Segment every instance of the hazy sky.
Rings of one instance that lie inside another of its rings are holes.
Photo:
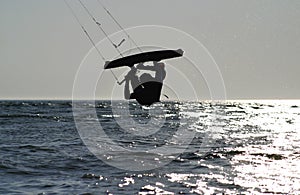
[[[211,0],[207,1],[193,0],[184,1],[180,0],[133,0],[129,1],[113,0],[101,0],[123,27],[128,28],[143,25],[159,25],[173,27],[191,35],[203,44],[218,65],[224,80],[228,99],[278,99],[299,99],[300,69],[300,1],[273,0],[247,1],[233,0],[221,1]],[[91,48],[90,44],[66,6],[62,0],[0,0],[0,99],[62,99],[71,98],[74,79],[80,63]],[[109,35],[120,30],[94,0],[82,0],[91,10],[100,21]],[[105,37],[98,30],[75,0],[68,0],[97,43]],[[205,89],[206,83],[198,82],[199,90],[203,89],[202,98],[206,100],[209,96]],[[180,87],[180,77],[174,79],[170,68],[167,78],[171,81],[177,81],[176,85]],[[106,98],[110,95],[103,91],[97,92],[99,98]],[[144,39],[151,38],[155,42],[152,36],[145,34]],[[163,34],[155,36],[162,38]]]

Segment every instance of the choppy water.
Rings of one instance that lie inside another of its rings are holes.
[[[300,194],[300,101],[259,101],[215,103],[205,102],[166,102],[161,104],[165,121],[161,130],[152,135],[146,136],[134,136],[121,131],[114,119],[123,120],[122,116],[113,114],[108,101],[96,102],[97,118],[109,137],[124,148],[134,148],[157,147],[171,143],[172,136],[182,126],[195,133],[194,138],[186,150],[167,165],[151,170],[134,172],[116,168],[103,162],[90,152],[80,137],[75,126],[72,110],[72,103],[68,101],[1,101],[0,106],[0,194],[214,194],[218,193],[233,194],[241,193],[246,194]],[[130,113],[137,122],[146,124],[150,120],[147,112],[136,104],[130,103]],[[222,129],[214,134],[213,141],[209,147],[207,153],[201,153],[203,146],[206,130],[215,125]],[[124,165],[129,164],[133,157],[128,156],[128,161],[123,157]],[[209,124],[209,116],[217,116],[213,122]],[[165,156],[153,159],[159,164]],[[189,124],[182,123],[185,116],[189,118]],[[89,108],[90,102],[80,102]],[[122,110],[123,103],[120,101],[118,109]],[[95,120],[87,115],[85,119]],[[118,158],[118,153],[110,158]]]

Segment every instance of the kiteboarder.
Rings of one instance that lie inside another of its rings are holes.
[[[64,0],[65,3],[85,34],[88,39],[94,47],[99,55],[100,58],[105,62],[104,69],[109,69],[115,79],[119,85],[126,81],[124,92],[125,99],[135,99],[142,105],[150,105],[155,102],[159,102],[160,98],[163,81],[166,75],[165,67],[164,63],[159,62],[162,60],[174,58],[182,57],[184,52],[182,49],[172,50],[168,49],[153,51],[143,51],[107,9],[98,1],[107,13],[125,34],[128,38],[136,47],[140,52],[132,55],[125,56],[119,48],[126,40],[124,38],[117,45],[110,37],[102,26],[101,22],[98,22],[86,5],[81,1],[79,0],[79,2],[83,8],[94,22],[102,33],[105,35],[108,40],[118,53],[121,58],[115,59],[111,61],[107,61],[105,57],[97,47],[96,43],[85,28],[83,24],[70,5],[66,0]],[[111,69],[116,68],[122,67],[127,66],[131,68],[130,72],[126,75],[125,79],[120,82],[117,77]],[[145,70],[155,71],[155,75],[154,77],[147,73],[145,73],[139,77],[136,74],[138,69]],[[141,63],[146,62],[153,62],[153,66],[146,66]],[[130,93],[129,88],[129,81],[133,90],[133,93]],[[163,95],[167,98],[169,96]],[[134,67],[137,63],[138,65]]]
[[[163,81],[164,80],[166,76],[165,65],[164,63],[154,61],[152,66],[145,66],[145,65],[141,63],[136,66],[135,68],[133,65],[131,69],[125,77],[125,81],[124,94],[125,99],[135,99],[142,105],[147,105],[149,106],[154,103],[160,101],[161,89],[162,89]],[[155,73],[155,77],[151,76],[151,74],[147,73],[143,73],[139,78],[137,75],[137,70],[147,70],[154,71]],[[133,92],[134,93],[130,93],[129,86],[129,82],[130,82]]]

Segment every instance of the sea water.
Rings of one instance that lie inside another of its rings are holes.
[[[114,151],[115,156],[106,155],[106,159],[101,158],[91,151],[74,121],[72,101],[0,101],[0,194],[216,194],[220,193],[229,194],[263,194],[267,193],[300,194],[300,101],[237,101],[215,102],[163,102],[158,105],[162,111],[157,117],[164,119],[160,129],[148,135],[138,135],[122,130],[122,126],[116,123],[128,124],[126,118],[122,117],[122,106],[127,103],[120,101],[113,112],[111,101],[79,102],[86,107],[90,107],[96,110],[96,117],[82,113],[83,121],[97,121],[111,141],[117,145],[128,150],[140,149],[140,151],[172,144],[173,148],[181,144],[170,141],[181,128],[190,132],[193,136],[182,152],[174,155],[168,163],[161,165],[166,156],[162,155],[150,160],[152,164],[142,163],[148,166],[143,170],[134,171],[134,167],[129,168],[136,156],[127,156],[123,158],[122,167],[113,166],[113,160],[122,154]],[[149,113],[152,108],[142,107],[131,101],[129,114],[137,123],[144,124],[144,131],[152,117]],[[158,164],[155,168],[150,169],[154,161]],[[211,131],[215,125],[219,131]],[[204,145],[208,139],[212,142],[208,145]],[[177,136],[177,141],[185,136]]]

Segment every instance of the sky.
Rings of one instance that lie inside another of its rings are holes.
[[[198,63],[193,64],[200,70],[199,78],[190,79],[192,84],[182,82],[191,78],[193,71],[188,64],[188,59],[167,61],[173,65],[167,66],[167,78],[166,83],[174,87],[164,88],[165,92],[172,95],[178,93],[184,98],[192,97],[192,90],[196,90],[198,99],[209,99],[211,87],[214,83],[213,79],[206,79],[205,71],[202,67],[201,63],[205,64],[214,63],[218,69],[211,69],[223,80],[227,99],[300,99],[299,85],[300,81],[300,0],[255,0],[249,1],[231,0],[223,1],[211,0],[207,1],[197,0],[166,0],[162,1],[154,0],[133,0],[129,1],[111,0],[99,0],[104,4],[123,27],[136,30],[128,30],[139,45],[143,46],[151,44],[152,48],[171,46],[175,49],[182,47],[186,48],[185,55],[200,59]],[[74,85],[80,65],[88,61],[95,51],[68,8],[62,0],[0,0],[0,99],[71,99]],[[122,99],[122,86],[115,86],[115,82],[110,72],[103,72],[103,62],[98,61],[92,66],[86,66],[89,72],[101,75],[95,88],[96,99],[106,99],[115,94],[116,98]],[[93,39],[108,59],[113,58],[112,50],[109,45],[100,43],[105,37],[84,11],[76,0],[68,0],[76,14]],[[118,27],[102,8],[98,5],[97,0],[82,0],[102,25],[106,32],[110,35],[117,33],[113,41],[117,43],[123,38],[128,38],[120,32]],[[174,34],[141,27],[147,25],[157,26],[161,29],[176,29],[182,33]],[[121,49],[125,51],[134,45],[127,39]],[[129,69],[123,68],[115,72],[121,81],[123,74]],[[193,49],[196,42],[201,50]],[[81,98],[90,98],[82,93]],[[190,42],[189,38],[193,37],[194,43]],[[193,85],[192,89],[184,85]],[[85,80],[91,79],[87,75]],[[115,91],[111,92],[112,86]]]

